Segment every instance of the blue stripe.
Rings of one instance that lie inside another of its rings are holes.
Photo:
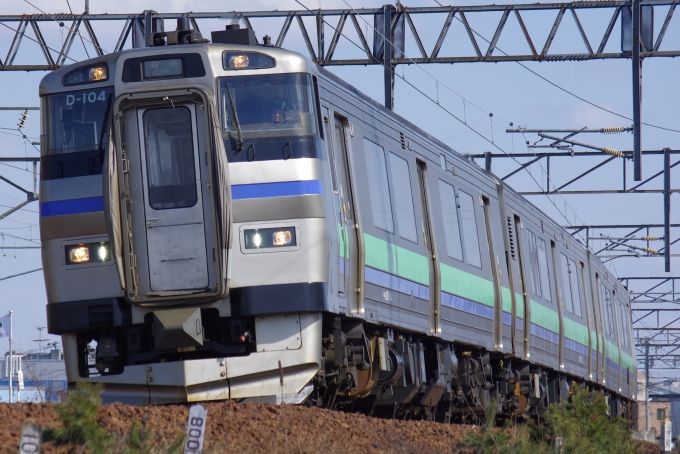
[[[296,196],[314,194],[323,194],[322,183],[320,180],[308,180],[304,181],[278,182],[256,184],[232,185],[232,199],[236,200],[258,198],[264,198],[290,196]]]
[[[88,198],[84,198],[58,201],[46,202],[40,203],[40,217],[45,217],[95,212],[104,210],[103,197],[92,197]]]
[[[454,295],[445,292],[441,292],[441,304],[448,307],[492,320],[494,317],[494,308],[480,303],[479,303]]]
[[[516,320],[516,329],[524,331],[524,320],[521,318],[517,317]]]
[[[530,329],[530,334],[531,334],[542,339],[555,344],[559,344],[559,335],[551,331],[537,325],[531,322]]]
[[[388,288],[397,292],[413,296],[425,300],[429,300],[429,287],[401,278],[367,266],[365,268],[365,281],[385,288]]]
[[[511,314],[507,312],[503,312],[502,315],[502,323],[505,325],[511,325],[512,323],[512,316]]]
[[[605,364],[616,372],[618,373],[619,369],[619,365],[609,358],[606,358],[606,362]]]
[[[587,356],[588,354],[588,347],[580,343],[566,337],[564,337],[564,347],[569,349],[573,351]]]

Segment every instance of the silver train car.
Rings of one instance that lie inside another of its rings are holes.
[[[252,30],[230,28],[207,42],[194,33],[181,45],[173,31],[154,35],[153,46],[101,56],[51,72],[41,81],[41,149],[40,222],[49,332],[62,336],[68,381],[105,382],[104,400],[139,404],[163,404],[225,399],[302,403],[450,420],[484,410],[493,400],[506,415],[540,415],[550,403],[567,398],[574,383],[606,394],[612,413],[630,417],[635,394],[636,371],[628,292],[597,258],[557,224],[495,176],[298,53],[256,43]]]

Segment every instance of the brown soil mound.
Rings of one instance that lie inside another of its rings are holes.
[[[208,411],[204,449],[205,453],[292,453],[296,454],[329,453],[405,454],[410,453],[451,453],[454,447],[471,428],[467,426],[441,424],[432,422],[388,420],[314,408],[221,402],[204,404]],[[189,408],[185,406],[140,407],[121,405],[103,405],[99,412],[99,421],[106,430],[123,435],[128,432],[133,421],[152,433],[158,447],[166,444],[185,433]],[[0,404],[0,438],[3,442],[0,452],[17,453],[22,424],[33,422],[44,428],[57,426],[56,414],[52,405],[38,404]],[[44,443],[42,453],[54,453],[67,451]]]

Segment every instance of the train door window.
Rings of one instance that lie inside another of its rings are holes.
[[[453,186],[438,179],[439,187],[439,194],[441,210],[444,224],[444,230],[447,252],[450,257],[462,261],[463,255],[461,242],[459,222],[457,210],[457,204]]]
[[[565,303],[567,311],[574,314],[580,318],[582,315],[582,308],[581,295],[579,283],[579,274],[577,266],[575,262],[567,257],[563,254],[561,254],[562,294],[564,295]]]
[[[335,150],[337,158],[338,182],[342,206],[343,216],[349,220],[354,220],[353,209],[351,204],[349,175],[349,171],[347,167],[347,146],[345,138],[345,134],[342,120],[336,116],[334,119],[334,126]]]
[[[548,271],[547,254],[547,247],[545,241],[530,230],[527,229],[529,256],[529,264],[533,291],[536,295],[545,299],[551,302],[551,295]]]
[[[197,203],[196,177],[194,162],[194,156],[191,117],[191,112],[186,106],[175,108],[150,109],[143,113],[145,140],[145,145],[147,157],[147,172],[149,205],[156,210],[160,210],[191,207]]]
[[[328,139],[327,141],[328,159],[330,167],[331,173],[331,181],[332,187],[334,194],[338,195],[338,188],[336,170],[335,153],[331,138],[330,129],[330,121],[328,117],[329,113],[327,108],[324,107],[323,110],[324,120],[322,124],[325,126],[325,135]]]
[[[569,266],[569,260],[565,255],[561,253],[560,256],[561,285],[562,294],[566,310],[570,313],[574,314],[574,306],[572,296],[571,285],[570,278],[571,278]]]
[[[582,317],[582,307],[581,294],[579,282],[579,278],[580,274],[578,271],[577,264],[573,260],[569,259],[569,267],[570,279],[571,291],[574,307],[574,312],[577,317]]]
[[[605,313],[604,317],[605,321],[605,329],[607,334],[614,336],[614,322],[613,317],[612,304],[611,293],[609,289],[605,287],[603,283],[601,283],[601,298],[604,298],[604,303]]]
[[[471,195],[459,190],[457,195],[459,201],[458,205],[462,228],[464,249],[468,264],[481,269],[481,258],[479,244],[478,231],[473,198]]]
[[[628,333],[626,323],[626,318],[625,313],[628,313],[625,310],[625,306],[623,302],[618,298],[618,309],[619,319],[620,333],[621,333],[620,337],[624,347],[628,350],[629,344]]]
[[[382,147],[369,140],[364,137],[364,154],[366,162],[366,168],[370,193],[370,198],[374,223],[376,227],[391,233],[394,232],[392,213],[387,174],[384,151]]]
[[[391,180],[394,197],[397,227],[400,237],[416,243],[418,242],[413,200],[409,169],[408,164],[406,160],[390,152],[389,154],[389,163]]]

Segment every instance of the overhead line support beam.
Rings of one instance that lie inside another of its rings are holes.
[[[634,181],[642,181],[641,147],[641,114],[642,92],[642,59],[640,55],[641,11],[640,0],[632,0],[632,71],[633,105],[633,142],[634,148],[633,152],[634,170]]]

